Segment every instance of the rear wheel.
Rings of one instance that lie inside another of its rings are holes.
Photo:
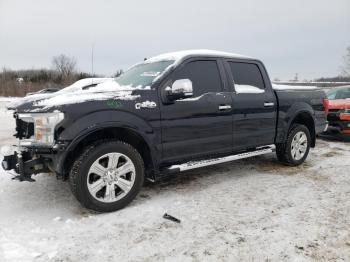
[[[310,144],[311,140],[310,133],[307,127],[301,124],[294,124],[290,130],[287,139],[285,143],[277,144],[276,147],[276,153],[279,161],[288,165],[295,166],[302,164],[305,160],[308,155],[310,148]]]
[[[132,201],[138,193],[143,183],[144,177],[144,166],[143,161],[139,153],[130,145],[120,141],[100,141],[87,148],[75,162],[71,170],[69,179],[72,191],[80,203],[85,207],[96,211],[105,212],[115,211],[124,207]]]

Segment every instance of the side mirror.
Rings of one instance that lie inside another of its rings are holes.
[[[172,85],[172,87],[166,87],[166,89],[165,90],[167,94],[167,98],[171,101],[173,101],[179,99],[190,97],[194,94],[193,93],[192,81],[188,79],[179,79],[181,80],[176,80]]]

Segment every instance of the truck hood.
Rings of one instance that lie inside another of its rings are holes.
[[[329,109],[350,109],[350,99],[338,99],[336,100],[329,100]]]
[[[79,90],[67,92],[59,93],[60,92],[49,94],[40,94],[34,95],[27,97],[21,98],[10,103],[7,107],[8,109],[12,109],[22,113],[27,112],[33,112],[37,113],[42,112],[48,112],[53,111],[61,107],[69,105],[82,103],[92,101],[111,100],[109,99],[120,100],[134,100],[140,96],[139,94],[134,93],[141,88],[136,88],[129,86],[121,86],[116,82],[112,80],[104,83],[100,84],[93,88],[85,90]]]
[[[114,79],[112,78],[85,78],[87,79],[82,79],[62,89],[57,92],[51,93],[35,93],[31,95],[22,98],[18,98],[5,106],[9,109],[16,109],[22,105],[23,105],[38,101],[45,99],[48,99],[56,96],[73,92],[82,91],[84,87],[88,85],[93,83],[100,84],[107,81],[111,81]]]

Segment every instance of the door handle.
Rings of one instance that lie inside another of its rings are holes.
[[[274,105],[274,103],[272,102],[265,102],[264,105],[264,107],[273,107]]]
[[[227,110],[231,109],[231,105],[220,105],[219,108],[219,110]]]

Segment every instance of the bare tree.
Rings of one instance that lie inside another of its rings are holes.
[[[63,54],[53,57],[52,61],[52,65],[55,70],[63,77],[61,78],[67,78],[71,76],[76,70],[76,59],[73,57],[69,57]]]
[[[114,77],[118,77],[123,74],[123,70],[121,68],[119,71],[118,69],[114,75]]]
[[[346,53],[343,57],[343,66],[341,68],[341,74],[346,77],[350,77],[350,46],[346,49]]]

